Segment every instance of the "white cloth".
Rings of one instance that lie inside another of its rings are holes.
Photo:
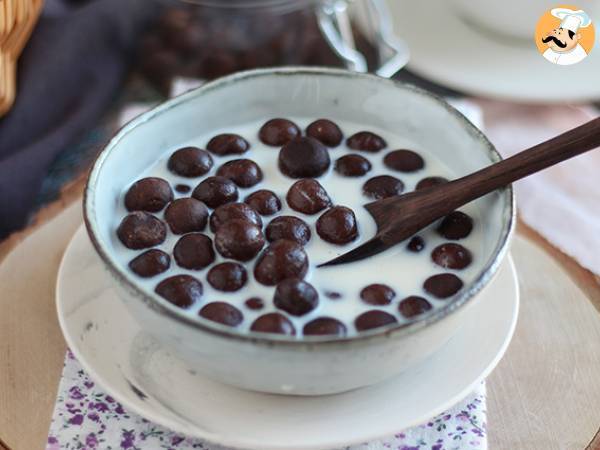
[[[575,48],[567,52],[557,52],[550,48],[547,49],[543,54],[544,58],[545,58],[549,61],[559,65],[569,65],[574,64],[581,61],[588,56],[586,52],[580,44],[577,44]]]

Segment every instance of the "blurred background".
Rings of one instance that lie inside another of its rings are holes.
[[[217,77],[247,69],[288,65],[313,65],[342,67],[361,72],[367,71],[424,87],[469,110],[502,154],[507,156],[599,115],[600,85],[600,49],[592,50],[584,61],[569,67],[548,63],[538,50],[536,27],[541,16],[556,5],[544,0],[494,2],[457,0],[417,2],[398,0],[50,0],[2,0],[0,8],[0,240],[29,224],[42,206],[58,198],[66,187],[81,182],[98,151],[122,123],[164,100]],[[586,267],[598,270],[599,261],[570,241],[564,217],[576,217],[586,233],[600,229],[600,194],[594,179],[600,168],[599,157],[592,152],[517,185],[522,220],[537,228],[543,236],[578,259]],[[579,5],[593,17],[599,17],[600,1],[586,0]]]

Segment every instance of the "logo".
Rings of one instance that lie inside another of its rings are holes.
[[[562,5],[545,12],[538,22],[535,33],[535,42],[539,51],[546,60],[559,65],[569,65],[578,63],[587,57],[594,45],[595,33],[594,25],[586,12],[574,6]]]

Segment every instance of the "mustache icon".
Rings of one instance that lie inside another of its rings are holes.
[[[542,38],[542,42],[545,43],[549,43],[547,42],[553,41],[557,46],[561,48],[565,48],[567,45],[566,43],[561,41],[557,38],[554,36],[548,36],[544,38]]]

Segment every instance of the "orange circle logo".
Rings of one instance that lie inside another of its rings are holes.
[[[537,24],[535,34],[535,43],[538,50],[546,60],[559,65],[568,65],[575,64],[586,58],[593,48],[595,36],[594,25],[586,12],[572,5],[559,5],[543,14]]]

